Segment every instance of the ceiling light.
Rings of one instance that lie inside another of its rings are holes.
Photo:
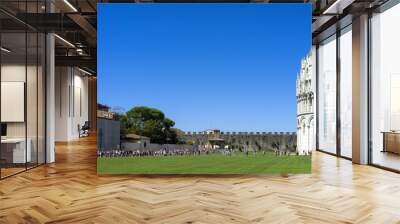
[[[2,52],[3,51],[7,53],[10,53],[12,51],[6,48],[2,47],[0,48]]]
[[[74,12],[78,12],[78,10],[67,0],[63,0],[65,4],[67,4]]]
[[[344,9],[346,8],[354,2],[356,0],[337,0],[325,10],[324,11],[322,14],[325,15],[334,14],[339,15],[337,14],[342,14]]]
[[[332,10],[337,11],[337,7],[340,0],[338,0],[336,1],[323,12],[322,14],[331,14],[332,12]]]
[[[85,70],[78,67],[78,70],[84,73],[85,74],[89,75],[90,76],[94,75],[93,74]]]
[[[79,48],[77,48],[76,51],[78,55],[83,55],[84,54],[83,49]]]
[[[58,38],[58,39],[62,41],[68,45],[73,48],[75,48],[75,45],[74,45],[70,42],[60,36],[56,34],[53,35]]]

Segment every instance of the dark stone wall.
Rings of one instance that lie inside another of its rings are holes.
[[[97,148],[99,151],[120,149],[120,121],[101,118],[97,118]]]

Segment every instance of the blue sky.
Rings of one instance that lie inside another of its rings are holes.
[[[176,122],[176,127],[186,131],[200,131],[210,128],[216,128],[227,131],[296,131],[296,109],[295,80],[300,67],[300,61],[309,51],[311,44],[311,4],[98,4],[98,102],[114,107],[119,107],[128,110],[135,106],[142,105],[158,108]]]

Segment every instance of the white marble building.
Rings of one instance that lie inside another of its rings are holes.
[[[298,75],[296,83],[297,110],[297,150],[299,154],[309,154],[313,150],[315,143],[315,137],[314,100],[314,96],[312,78],[312,60],[311,51],[306,57],[302,59],[301,64],[301,69]]]

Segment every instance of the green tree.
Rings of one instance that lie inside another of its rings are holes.
[[[137,106],[126,112],[125,116],[120,116],[121,126],[121,130],[123,127],[123,133],[127,134],[131,133],[144,136],[149,137],[152,143],[164,144],[168,143],[172,144],[176,144],[178,142],[178,138],[176,129],[171,128],[175,125],[174,121],[166,117],[164,113],[158,109],[144,106]]]
[[[116,112],[114,116],[115,121],[116,120],[119,120],[121,125],[120,129],[120,133],[122,137],[123,136],[127,134],[126,121],[126,116],[125,114],[120,112]]]

